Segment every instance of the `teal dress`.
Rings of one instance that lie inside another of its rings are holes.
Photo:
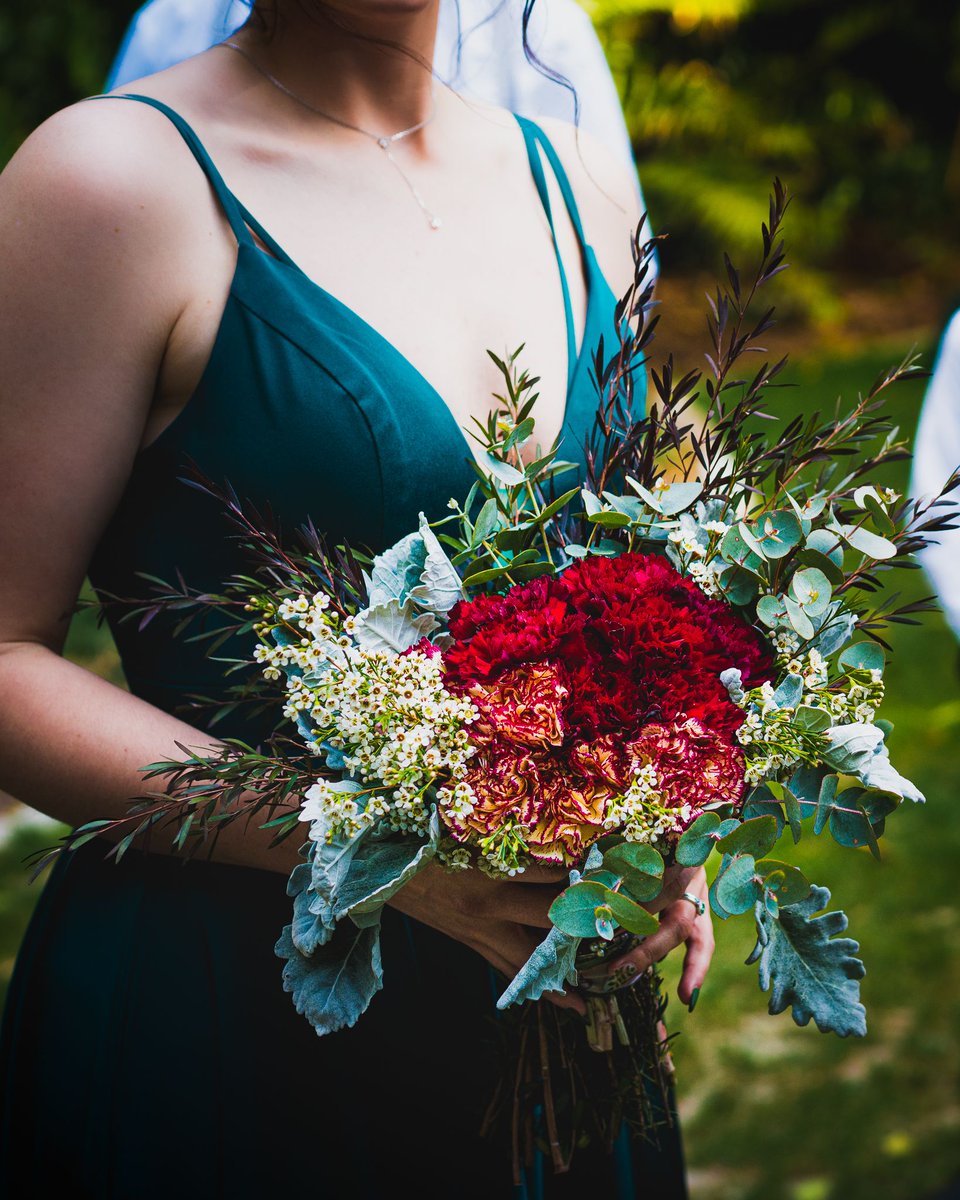
[[[377,1200],[408,1190],[422,1200],[648,1196],[669,1200],[684,1196],[682,1161],[675,1134],[656,1149],[633,1150],[625,1137],[613,1156],[585,1151],[569,1175],[555,1178],[537,1161],[518,1193],[512,1187],[508,1154],[478,1136],[482,1115],[495,1083],[496,1020],[489,967],[461,944],[388,910],[384,933],[384,988],[355,1028],[319,1039],[283,990],[273,943],[291,914],[282,874],[132,850],[118,865],[104,859],[105,843],[94,841],[55,864],[16,961],[0,1042],[0,1195],[20,1196],[30,1180],[63,1185],[73,1200],[251,1199],[284,1195]],[[128,485],[89,565],[96,589],[125,596],[144,594],[138,571],[212,590],[245,563],[218,504],[180,479],[187,458],[292,529],[308,516],[331,537],[382,549],[416,526],[418,512],[440,518],[450,496],[464,496],[474,478],[467,440],[441,396],[402,354],[359,315],[307,277],[229,190],[191,128],[175,113],[150,97],[130,96],[160,110],[173,122],[205,173],[240,245],[235,273],[212,353],[197,389],[182,412],[136,459]],[[586,241],[569,184],[550,142],[536,125],[518,117],[538,191],[553,227],[544,169],[553,170],[578,236],[589,290],[585,336],[578,356],[564,266],[557,251],[567,317],[569,373],[561,455],[584,469],[584,442],[596,409],[588,358],[602,332],[612,338],[615,299]],[[182,712],[188,694],[216,694],[223,684],[220,668],[158,618],[141,633],[132,622],[112,626],[131,691],[168,712]],[[216,732],[257,741],[268,726],[238,715]]]

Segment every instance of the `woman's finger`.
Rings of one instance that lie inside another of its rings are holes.
[[[714,938],[709,908],[702,915],[697,917],[687,941],[680,981],[677,990],[678,998],[692,1010],[709,969],[714,951]]]
[[[509,980],[513,979],[542,939],[527,929],[506,922],[486,923],[472,947],[480,953]],[[559,1007],[573,1009],[585,1016],[586,1008],[584,1000],[577,992],[566,990],[562,993],[553,991],[544,992],[543,999]]]
[[[670,867],[664,874],[663,888],[658,896],[643,905],[648,911],[655,913],[661,912],[674,903],[686,892],[700,894],[697,886],[698,876],[702,874],[703,869],[699,867]]]
[[[687,940],[693,928],[696,912],[692,905],[684,901],[664,910],[658,930],[640,943],[636,948],[610,961],[607,968],[608,976],[618,972],[626,979],[639,977],[649,966],[665,957],[668,953]]]

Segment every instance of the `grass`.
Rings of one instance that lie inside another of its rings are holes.
[[[675,1044],[682,1116],[695,1200],[921,1200],[960,1173],[960,908],[955,895],[956,862],[960,861],[960,759],[954,752],[960,730],[960,695],[956,645],[938,616],[919,626],[896,629],[883,715],[896,723],[891,743],[894,762],[929,796],[926,807],[906,805],[887,822],[882,864],[863,853],[838,849],[826,836],[801,842],[793,857],[814,881],[831,886],[834,906],[845,909],[869,970],[862,987],[870,1028],[866,1040],[842,1040],[794,1025],[788,1014],[770,1018],[753,969],[742,965],[754,942],[750,918],[736,918],[718,929],[718,954],[694,1015],[673,1001],[667,1011],[671,1028],[681,1033]],[[830,405],[839,393],[851,398],[907,348],[887,343],[851,356],[807,357],[788,372],[799,387],[784,395],[784,407],[809,409]],[[48,831],[24,828],[0,852],[0,982],[4,983],[39,887],[27,888],[22,856],[53,839]],[[72,657],[118,679],[109,641],[85,613],[78,619],[68,647]],[[915,426],[923,385],[903,384],[891,393],[891,407],[906,434]],[[902,573],[905,593],[916,596],[926,589],[920,573]],[[675,984],[679,961],[666,963],[668,981]],[[889,483],[904,489],[905,467]]]

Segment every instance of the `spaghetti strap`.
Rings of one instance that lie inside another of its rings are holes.
[[[225,214],[238,243],[254,244],[248,226],[253,226],[259,237],[265,233],[254,220],[226,185],[222,177],[196,133],[181,115],[164,103],[152,97],[131,93],[117,93],[94,96],[87,99],[118,99],[136,101],[149,105],[164,114],[179,132],[206,176]]]
[[[538,147],[542,148],[557,180],[567,211],[582,250],[587,244],[579,211],[568,176],[553,145],[541,127],[531,120],[517,115],[516,119],[523,130],[531,165],[535,178],[539,177],[538,188],[549,216],[549,202],[546,196],[546,189]]]
[[[577,357],[577,337],[575,328],[568,280],[559,247],[550,198],[541,156],[541,146],[554,172],[579,244],[584,271],[587,267],[585,252],[586,245],[578,209],[567,177],[552,145],[538,125],[524,117],[514,114],[523,134],[532,176],[546,214],[550,228],[561,281],[567,331],[568,353],[568,389],[570,384]]]

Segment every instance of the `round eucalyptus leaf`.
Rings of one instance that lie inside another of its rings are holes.
[[[621,892],[607,891],[605,897],[605,904],[611,911],[619,925],[631,932],[640,936],[648,936],[658,930],[659,924],[657,918],[629,897]]]
[[[810,618],[822,615],[829,606],[832,596],[832,585],[824,572],[813,566],[796,571],[790,585],[794,597]]]
[[[614,893],[598,883],[581,881],[564,890],[554,901],[550,907],[548,914],[554,925],[562,932],[575,937],[590,937],[595,935],[595,909],[606,902],[608,897]]]
[[[733,916],[750,910],[762,894],[762,884],[757,880],[755,859],[750,855],[746,854],[731,860],[727,868],[718,878],[716,882],[717,898],[725,911]]]
[[[720,554],[726,561],[749,570],[758,570],[762,564],[762,558],[750,549],[737,527],[731,527],[723,536],[719,548]]]
[[[595,911],[595,925],[596,933],[605,940],[609,941],[613,939],[614,933],[613,915],[611,910],[606,906],[598,906]]]
[[[703,484],[696,482],[680,482],[672,483],[660,493],[660,510],[666,516],[674,516],[681,512],[695,502],[702,492]]]
[[[686,830],[678,841],[675,853],[677,863],[684,866],[701,866],[713,850],[721,823],[719,816],[713,811],[701,814]]]
[[[763,595],[757,605],[757,616],[766,625],[772,628],[785,624],[788,620],[786,608],[784,604],[784,598],[771,595]]]
[[[665,868],[664,860],[659,852],[651,845],[639,843],[621,842],[606,851],[604,855],[604,867],[623,876],[630,873],[661,877]]]
[[[814,530],[805,538],[805,545],[807,549],[817,552],[827,558],[838,567],[842,567],[844,554],[842,542],[836,533],[830,530],[819,528]]]
[[[807,705],[797,707],[791,722],[795,727],[810,733],[819,733],[831,727],[833,723],[833,719],[830,713],[825,709]]]
[[[730,604],[740,606],[750,603],[757,595],[759,588],[759,579],[747,569],[735,567],[725,569],[720,581],[725,596]]]
[[[778,510],[761,517],[751,528],[751,532],[761,546],[764,556],[769,559],[778,559],[784,557],[801,542],[803,534],[800,521],[795,514],[787,510]]]
[[[755,858],[764,856],[775,845],[779,835],[777,820],[774,815],[768,814],[763,816],[754,817],[741,823],[717,842],[717,848],[724,854],[750,855]]]
[[[884,670],[885,658],[883,650],[877,643],[870,641],[860,641],[851,644],[844,648],[837,661],[839,666],[848,669]]]
[[[796,633],[805,640],[811,639],[815,633],[815,629],[809,617],[802,607],[790,597],[784,597],[784,603],[790,624]]]
[[[756,863],[757,874],[763,877],[765,887],[776,894],[779,904],[785,906],[800,902],[809,895],[811,885],[801,871],[793,865],[773,859],[762,859]]]
[[[809,547],[809,537],[807,547],[799,551],[797,555],[797,561],[804,566],[819,569],[834,586],[840,586],[844,581],[845,577],[842,569],[830,557],[818,550]]]

